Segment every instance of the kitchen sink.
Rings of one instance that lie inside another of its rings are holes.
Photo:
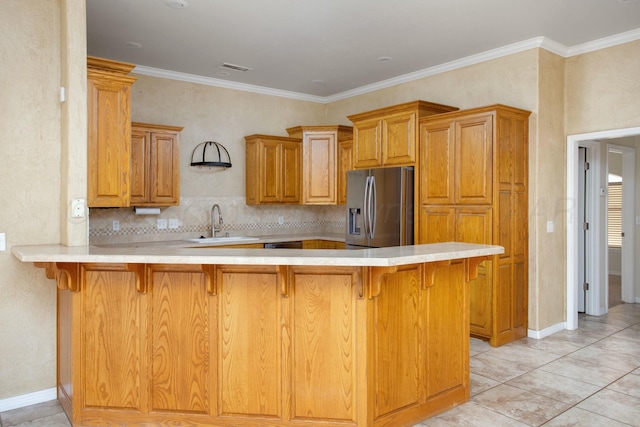
[[[189,239],[184,239],[184,241],[203,244],[220,243],[231,243],[238,242],[255,241],[260,239],[256,237],[237,236],[235,237],[205,237]]]

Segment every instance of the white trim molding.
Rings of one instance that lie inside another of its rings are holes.
[[[3,412],[24,407],[57,399],[57,388],[52,388],[30,393],[13,397],[0,400],[0,412]]]
[[[563,322],[556,324],[539,331],[528,329],[527,337],[535,339],[541,339],[566,329],[566,322]]]
[[[536,37],[504,46],[410,73],[325,97],[241,83],[215,78],[196,75],[143,66],[136,66],[132,73],[231,89],[325,104],[390,87],[400,84],[443,73],[536,48],[541,48],[565,58],[633,41],[640,39],[640,28],[579,45],[568,47],[546,37]]]

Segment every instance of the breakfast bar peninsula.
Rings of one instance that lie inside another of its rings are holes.
[[[58,397],[73,426],[410,426],[469,399],[469,280],[475,276],[480,262],[504,251],[500,246],[453,243],[434,244],[358,250],[328,250],[156,247],[118,248],[47,245],[12,247],[13,254],[20,260],[45,269],[48,277],[56,280],[58,291]]]

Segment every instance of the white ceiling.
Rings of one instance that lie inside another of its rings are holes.
[[[88,54],[137,64],[137,72],[261,92],[268,91],[285,96],[301,97],[318,101],[334,99],[440,70],[453,64],[463,65],[472,61],[540,46],[565,56],[600,47],[640,38],[640,0],[86,0]],[[243,72],[221,69],[224,62],[248,67],[253,70]],[[188,7],[180,9],[168,7],[167,1],[187,1]],[[141,44],[139,48],[127,47],[130,42]]]

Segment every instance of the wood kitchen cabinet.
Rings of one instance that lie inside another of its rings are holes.
[[[130,196],[130,139],[131,135],[130,116],[130,87],[137,79],[127,75],[135,65],[93,57],[87,57],[88,130],[87,153],[88,178],[87,201],[88,207],[118,207],[129,206]]]
[[[347,172],[353,169],[353,138],[339,141],[338,144],[338,196],[337,204],[346,204],[346,184]]]
[[[469,279],[474,277],[482,257],[390,266],[280,265],[38,262],[57,283],[58,398],[73,425],[129,425],[304,426],[408,426],[469,400]]]
[[[418,120],[422,117],[458,110],[457,108],[423,101],[415,101],[348,116],[353,123],[353,169],[361,169],[392,166],[414,166],[418,157],[417,147],[418,135]]]
[[[245,137],[246,145],[246,204],[250,205],[267,204],[297,204],[301,202],[301,139],[257,134]]]
[[[338,204],[338,197],[339,168],[337,154],[338,144],[344,140],[351,140],[353,131],[351,127],[339,125],[330,125],[326,126],[300,126],[286,129],[291,138],[302,139],[302,204]]]
[[[495,256],[479,268],[478,278],[471,282],[471,297],[470,330],[472,335],[489,339],[492,346],[498,346],[527,335],[528,300],[528,119],[530,112],[501,105],[485,107],[424,118],[420,121],[419,202],[419,215],[417,241],[422,244],[455,240],[473,243],[501,245],[505,248],[504,254]]]
[[[134,122],[131,126],[131,167],[130,206],[166,206],[179,205],[180,199],[180,175],[179,132],[184,128],[180,127],[139,123]]]

